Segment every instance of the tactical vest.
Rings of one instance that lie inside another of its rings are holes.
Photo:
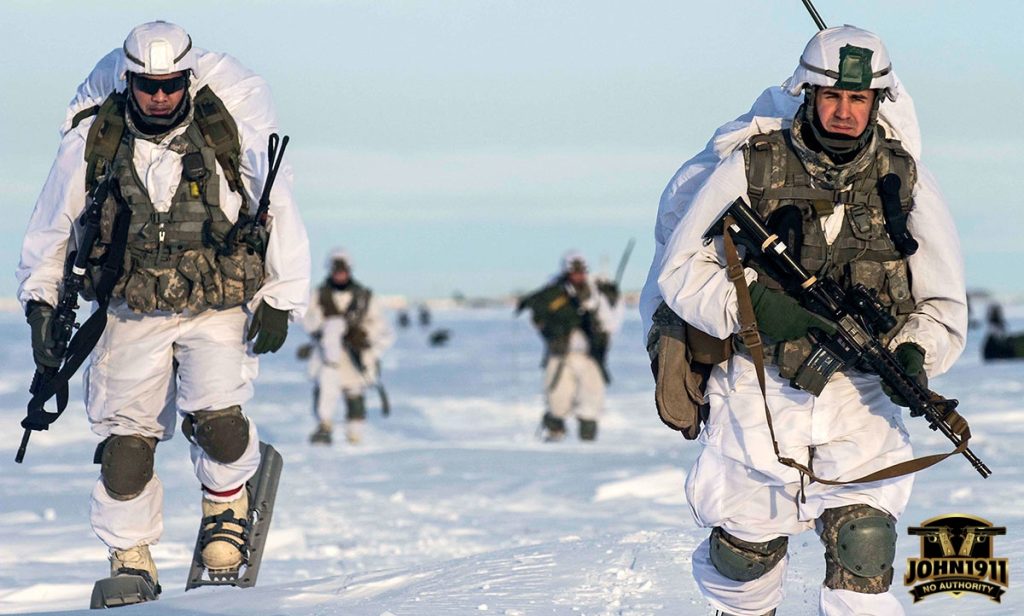
[[[373,291],[352,280],[348,289],[353,297],[344,311],[334,301],[333,293],[335,291],[327,281],[318,288],[318,303],[325,319],[340,316],[344,317],[350,324],[359,324],[366,316]]]
[[[134,312],[147,313],[156,311],[197,313],[209,308],[229,308],[250,301],[265,279],[263,255],[234,240],[231,223],[220,208],[218,161],[232,191],[243,197],[239,217],[247,213],[247,200],[240,181],[238,129],[219,98],[206,86],[195,95],[193,120],[182,134],[172,139],[169,147],[182,156],[183,170],[168,212],[157,212],[133,163],[135,136],[125,128],[125,94],[113,93],[96,110],[97,117],[87,136],[85,153],[87,190],[106,177],[114,179],[117,188],[102,206],[100,236],[89,257],[97,271],[115,240],[113,230],[118,213],[130,216],[122,274],[115,283],[111,297],[122,298]],[[95,297],[94,285],[88,280],[82,296],[91,301]],[[91,109],[77,115],[74,124],[91,114]],[[89,278],[98,278],[95,270]]]
[[[804,268],[820,277],[829,276],[847,290],[858,283],[876,291],[880,302],[896,320],[898,326],[881,337],[885,344],[900,329],[915,306],[910,287],[909,273],[905,257],[896,247],[887,230],[879,186],[881,179],[891,172],[900,178],[899,200],[904,213],[913,208],[912,192],[916,177],[916,167],[913,159],[897,141],[886,139],[879,134],[875,158],[866,171],[859,175],[848,188],[840,191],[816,188],[793,148],[789,129],[754,136],[744,149],[749,199],[754,208],[797,255]],[[777,364],[782,378],[792,378],[813,350],[811,340],[804,338],[775,344],[770,339],[765,346],[766,360]],[[836,204],[845,204],[844,218],[840,231],[830,246],[819,219],[833,213]],[[776,290],[782,287],[749,258],[746,265],[758,271],[759,281]]]
[[[575,299],[571,297],[565,289],[564,278],[541,289],[525,299],[525,306],[531,307],[533,320],[546,344],[547,355],[565,355],[568,351],[571,333],[575,329],[579,329],[586,337],[592,353],[604,354],[608,348],[609,336],[602,325],[593,315],[580,313]],[[605,296],[612,304],[618,298],[612,294],[618,290],[614,284],[596,283],[597,292]]]

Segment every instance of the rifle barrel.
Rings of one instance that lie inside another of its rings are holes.
[[[31,434],[32,430],[27,428],[24,431],[15,459],[15,463],[22,463],[25,456],[27,447]]]

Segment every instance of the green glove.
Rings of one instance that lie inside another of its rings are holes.
[[[275,352],[280,349],[286,339],[288,328],[288,311],[276,309],[262,300],[253,315],[246,339],[250,341],[254,339],[253,352],[259,354],[270,352]]]
[[[904,342],[897,346],[894,352],[895,359],[909,376],[914,377],[921,386],[927,388],[927,375],[924,370],[925,352],[919,345],[909,342]],[[897,406],[909,406],[907,401],[884,382],[882,382],[882,389]]]
[[[29,301],[27,307],[26,319],[31,329],[31,340],[34,362],[38,368],[59,368],[62,362],[61,358],[54,355],[53,350],[54,342],[52,332],[52,324],[53,308],[47,304],[41,302]]]
[[[836,329],[835,325],[826,319],[803,308],[798,301],[783,292],[772,290],[756,281],[749,285],[750,294],[759,330],[776,341],[796,340],[805,336],[812,327],[829,334],[835,333]]]

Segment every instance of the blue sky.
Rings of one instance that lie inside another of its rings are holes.
[[[679,164],[699,150],[716,127],[746,110],[760,91],[787,78],[815,27],[798,0],[579,2],[538,1],[310,2],[62,2],[4,0],[0,22],[11,25],[0,39],[0,68],[5,90],[0,102],[0,202],[7,224],[0,228],[0,259],[10,273],[0,279],[0,293],[11,297],[22,232],[56,150],[65,104],[94,63],[140,22],[164,18],[186,27],[199,47],[230,52],[270,81],[284,131],[292,136],[287,154],[297,173],[296,194],[312,239],[315,277],[330,246],[345,245],[354,254],[358,276],[379,291],[412,296],[491,295],[533,287],[553,271],[564,249],[583,249],[597,269],[611,269],[630,236],[639,240],[624,286],[640,288],[653,252],[653,223],[660,192]],[[1020,245],[1022,197],[1013,179],[1024,171],[1020,46],[1017,29],[1024,18],[1022,3],[905,0],[900,2],[818,0],[817,7],[828,24],[851,23],[879,33],[888,45],[896,70],[916,101],[924,138],[924,161],[938,177],[960,229],[970,287],[1013,293],[1024,291],[1024,281],[1015,271],[1024,251]]]

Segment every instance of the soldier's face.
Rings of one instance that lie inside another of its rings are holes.
[[[572,270],[568,273],[567,278],[568,282],[573,285],[579,287],[585,284],[586,276],[586,272],[581,270]]]
[[[815,102],[816,108],[816,114],[823,128],[828,132],[852,137],[859,137],[864,131],[868,124],[873,106],[875,95],[873,90],[852,91],[826,87],[821,87],[818,91]]]
[[[340,268],[332,271],[331,277],[334,284],[339,285],[344,285],[348,283],[350,279],[350,272],[346,269],[340,269]]]
[[[139,75],[132,80],[132,94],[141,112],[148,116],[168,116],[177,108],[185,94],[187,87],[182,87],[182,83],[187,84],[183,70],[165,75]],[[158,87],[160,82],[167,82],[167,87]]]

